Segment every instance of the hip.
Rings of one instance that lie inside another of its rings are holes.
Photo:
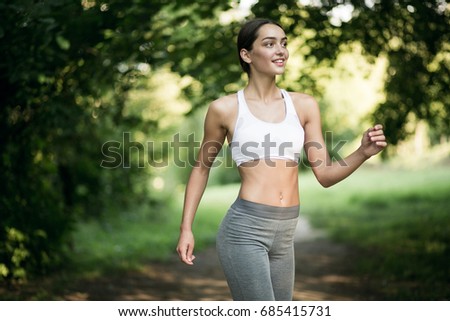
[[[261,204],[238,198],[237,198],[227,212],[220,226],[218,236],[219,243],[238,244],[252,244],[256,241],[269,249],[275,241],[284,243],[288,245],[292,243],[297,225],[300,207],[299,205],[287,207],[274,206]]]

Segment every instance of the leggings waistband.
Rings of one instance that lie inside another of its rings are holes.
[[[271,219],[285,220],[290,219],[297,218],[299,215],[300,205],[298,205],[287,207],[283,207],[277,206],[267,205],[246,200],[242,199],[238,197],[235,201],[231,206],[232,209],[238,212],[254,216]]]

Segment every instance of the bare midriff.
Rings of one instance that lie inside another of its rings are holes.
[[[298,164],[294,161],[279,159],[263,159],[255,161],[248,162],[238,166],[241,178],[241,188],[239,193],[239,197],[246,200],[266,205],[286,207],[299,205],[298,176]]]

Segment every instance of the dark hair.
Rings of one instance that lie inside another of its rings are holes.
[[[258,36],[258,32],[261,27],[266,24],[271,24],[276,25],[283,29],[280,24],[269,19],[260,18],[252,20],[245,23],[242,27],[238,35],[237,42],[238,55],[241,66],[244,72],[246,72],[250,77],[250,65],[243,60],[240,55],[241,49],[245,49],[249,51],[251,50],[254,42]]]

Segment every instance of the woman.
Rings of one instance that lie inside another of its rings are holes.
[[[332,162],[325,147],[318,104],[310,95],[288,92],[276,86],[276,76],[283,73],[289,56],[285,32],[279,24],[265,19],[256,19],[246,23],[240,31],[237,44],[241,66],[249,78],[247,87],[237,93],[220,98],[210,104],[205,120],[203,141],[199,151],[197,162],[192,171],[186,188],[182,221],[177,251],[182,261],[189,265],[193,264],[194,237],[192,231],[192,223],[207,182],[211,165],[226,139],[230,143],[232,156],[238,167],[241,179],[241,186],[237,200],[231,206],[221,224],[217,238],[217,251],[234,300],[292,300],[294,280],[294,262],[293,239],[299,212],[298,165],[300,151],[304,148],[309,162],[318,181],[325,187],[331,186],[347,177],[369,158],[378,153],[387,145],[381,124],[367,130],[363,135],[360,147],[341,162]]]

